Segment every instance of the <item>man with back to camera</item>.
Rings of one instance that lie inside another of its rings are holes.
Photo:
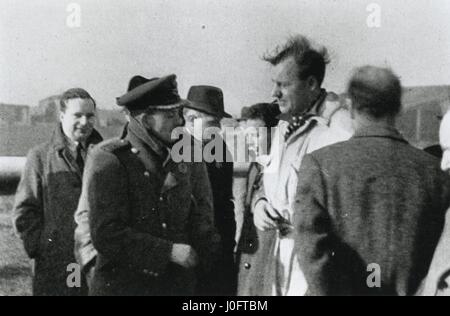
[[[298,198],[293,205],[295,212],[295,244],[300,264],[309,286],[309,295],[414,295],[426,274],[443,227],[446,211],[450,202],[450,177],[441,171],[438,159],[408,144],[396,129],[395,122],[401,107],[401,81],[388,69],[367,66],[356,69],[347,90],[351,100],[351,113],[356,133],[350,140],[321,149],[305,157],[300,171],[303,176],[298,184],[297,193]]]

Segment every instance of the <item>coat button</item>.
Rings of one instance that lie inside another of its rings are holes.
[[[145,171],[144,174],[145,177],[149,177],[150,175],[151,174],[147,171]]]
[[[167,228],[167,224],[165,223],[163,223],[162,226],[163,229],[166,229]]]
[[[251,264],[249,263],[245,263],[244,268],[248,270],[251,268]]]
[[[253,243],[249,243],[248,245],[251,249],[253,247]]]
[[[132,149],[131,147],[131,152],[134,154],[138,154],[139,151],[137,151],[139,150],[133,147]]]
[[[164,197],[161,196],[159,199],[159,201],[162,201],[160,202],[164,201]]]
[[[149,270],[145,269],[143,271],[144,274],[150,274]]]

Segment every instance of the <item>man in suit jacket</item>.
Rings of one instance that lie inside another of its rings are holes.
[[[90,296],[193,295],[196,284],[196,269],[208,269],[209,263],[214,260],[220,239],[213,225],[212,195],[205,165],[201,163],[181,162],[177,163],[172,160],[171,149],[176,140],[172,139],[172,131],[185,125],[182,115],[183,101],[179,98],[175,74],[166,77],[149,79],[139,76],[133,77],[130,82],[128,92],[117,100],[118,105],[126,107],[131,114],[125,137],[100,144],[88,158],[83,185],[85,189],[91,236],[94,248],[98,252],[93,279],[90,288]]]
[[[368,66],[357,69],[349,84],[348,90],[352,103],[351,110],[356,132],[351,140],[321,149],[305,157],[301,167],[302,177],[297,187],[298,197],[294,204],[296,237],[295,244],[298,257],[308,283],[308,294],[314,295],[414,295],[427,271],[442,230],[446,211],[450,202],[450,178],[440,170],[439,161],[430,155],[409,145],[395,128],[395,119],[401,107],[401,82],[390,70]]]
[[[16,195],[14,217],[15,228],[24,242],[25,249],[31,259],[35,259],[35,265],[33,281],[33,294],[39,296],[67,296],[88,294],[85,285],[80,282],[80,287],[69,287],[67,281],[69,274],[68,269],[70,264],[76,263],[73,251],[74,238],[73,234],[75,227],[73,220],[73,215],[77,207],[79,197],[81,193],[83,168],[86,155],[91,146],[100,142],[103,138],[94,130],[95,116],[95,102],[85,90],[76,88],[66,91],[62,96],[60,102],[60,123],[56,128],[51,140],[32,149],[28,155],[27,162]]]

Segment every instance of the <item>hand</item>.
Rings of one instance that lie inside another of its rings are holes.
[[[254,213],[254,223],[257,228],[262,231],[272,230],[278,228],[277,221],[281,220],[282,218],[280,214],[265,200],[260,200],[255,206],[253,213]]]
[[[171,261],[185,268],[191,268],[195,267],[198,263],[198,257],[195,251],[190,245],[184,244],[174,244],[172,250],[171,257]]]

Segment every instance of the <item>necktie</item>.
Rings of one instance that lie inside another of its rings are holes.
[[[76,157],[76,162],[80,170],[83,172],[84,168],[85,154],[85,152],[81,144],[78,144],[76,150],[77,148]]]

